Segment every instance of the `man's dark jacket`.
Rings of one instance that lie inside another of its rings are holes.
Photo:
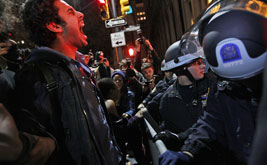
[[[21,107],[30,110],[37,119],[57,140],[57,148],[49,162],[51,164],[102,164],[118,164],[120,158],[117,146],[106,116],[106,111],[102,101],[98,96],[98,92],[91,77],[90,70],[86,69],[82,64],[63,55],[49,48],[40,48],[33,51],[31,55],[27,59],[21,71],[17,73],[15,78],[17,87],[17,94]],[[58,87],[49,93],[46,86],[48,85],[44,78],[42,68],[46,68],[53,76]]]

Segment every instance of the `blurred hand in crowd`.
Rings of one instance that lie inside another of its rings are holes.
[[[29,155],[29,159],[27,160],[26,164],[31,165],[36,165],[36,164],[40,165],[44,165],[55,149],[55,143],[53,139],[49,137],[42,137],[33,135],[35,139],[37,142],[33,149],[32,150]]]
[[[14,120],[10,113],[7,111],[3,104],[0,103],[0,161],[15,161],[20,157],[23,161],[23,163],[25,163],[29,165],[40,164],[40,165],[45,164],[48,159],[51,155],[55,149],[55,143],[53,139],[49,137],[42,137],[33,135],[26,133],[20,133],[25,136],[34,138],[33,139],[34,143],[30,142],[23,144],[30,144],[34,145],[32,149],[33,150],[27,151],[30,153],[22,153],[24,147],[30,147],[28,146],[23,146],[22,142],[20,138],[18,129],[17,128]],[[24,155],[26,157],[21,158],[20,155]]]
[[[149,40],[147,39],[145,39],[145,44],[152,52],[153,50],[153,48]]]
[[[12,161],[16,160],[19,156],[22,150],[22,143],[19,137],[19,133],[14,120],[10,113],[7,111],[3,104],[0,103],[0,160],[3,161]]]
[[[135,40],[136,50],[138,52],[142,51],[141,50],[140,38],[138,38]]]
[[[3,55],[7,54],[8,52],[8,50],[11,45],[11,43],[9,42],[0,42],[0,56]]]
[[[84,55],[84,61],[86,65],[87,63],[87,66],[90,60],[90,56],[88,55]]]

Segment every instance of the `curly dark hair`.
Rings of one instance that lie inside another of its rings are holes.
[[[56,39],[56,33],[52,32],[46,28],[46,24],[50,22],[54,22],[57,24],[62,24],[65,22],[59,17],[58,13],[58,9],[53,5],[56,0],[28,0],[26,3],[24,8],[22,12],[22,17],[24,24],[26,30],[28,31],[30,39],[31,40],[36,44],[39,46],[51,46],[52,42]]]
[[[100,90],[100,92],[102,95],[104,99],[108,99],[108,95],[110,94],[110,90],[113,89],[117,88],[116,87],[116,84],[114,82],[111,78],[103,78],[101,79],[97,82],[99,90]]]

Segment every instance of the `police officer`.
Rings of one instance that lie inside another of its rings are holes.
[[[198,160],[203,158],[203,151],[210,151],[220,153],[218,156],[224,160],[211,163],[212,164],[246,164],[251,152],[251,144],[255,129],[256,114],[258,106],[258,101],[261,96],[261,91],[262,73],[267,54],[266,50],[267,44],[266,33],[266,26],[267,22],[266,15],[266,1],[251,1],[241,0],[239,1],[227,0],[215,2],[204,14],[200,21],[193,30],[199,30],[199,40],[203,46],[206,58],[211,68],[222,80],[218,82],[217,88],[210,92],[206,110],[194,126],[193,131],[185,142],[180,152],[167,151],[161,155],[160,160],[161,164],[181,164],[195,161],[197,165],[202,163]],[[213,156],[207,155],[206,160],[211,160]]]
[[[167,129],[165,131],[161,132],[155,137],[162,139],[167,147],[168,148],[174,150],[178,150],[181,145],[190,132],[190,128],[197,120],[199,116],[203,111],[206,106],[207,97],[209,89],[209,79],[204,76],[205,65],[203,61],[204,56],[202,47],[198,43],[192,36],[186,44],[185,40],[176,42],[170,46],[166,52],[165,59],[166,70],[172,71],[176,74],[177,78],[175,82],[169,87],[163,95],[160,101],[160,105],[159,109],[162,119],[162,124],[161,128]],[[174,133],[179,135],[172,134]]]

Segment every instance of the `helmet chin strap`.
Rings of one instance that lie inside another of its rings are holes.
[[[180,76],[184,75],[185,76],[193,83],[196,81],[193,77],[191,73],[189,72],[187,67],[185,66],[180,69],[172,71],[176,74],[177,77]]]

